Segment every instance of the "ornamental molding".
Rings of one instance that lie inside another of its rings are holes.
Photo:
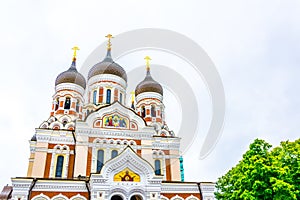
[[[56,93],[62,90],[73,90],[78,92],[83,96],[85,91],[84,88],[76,84],[72,83],[60,83],[62,84],[58,84],[55,88],[55,91]]]
[[[90,92],[96,90],[98,91],[100,87],[103,87],[103,89],[113,89],[111,88],[118,89],[120,92],[125,93],[126,93],[125,87],[124,89],[120,84],[117,84],[113,82],[97,82],[95,83],[89,87],[89,90]],[[103,95],[105,94],[104,92]]]
[[[155,142],[152,144],[153,148],[160,149],[167,149],[178,150],[180,147],[180,143],[159,143]]]
[[[81,127],[77,127],[76,130],[76,134],[77,136],[84,135],[91,137],[105,137],[109,138],[113,137],[118,138],[122,138],[141,139],[153,139],[153,137],[154,133],[144,132],[137,131],[139,132],[133,131],[135,132],[128,131],[110,130],[106,130],[108,131],[101,129],[103,130],[96,128],[89,128],[89,129]]]
[[[127,85],[126,81],[122,78],[116,75],[110,74],[99,74],[97,75],[92,77],[88,80],[88,84],[90,88],[93,84],[104,81],[109,81],[114,82],[120,85],[124,88],[128,87],[127,86]]]
[[[59,90],[61,91],[57,91],[52,97],[53,98],[52,103],[57,103],[57,99],[58,97],[60,102],[65,102],[67,96],[71,97],[71,102],[77,102],[77,99],[80,99],[82,103],[83,101],[84,103],[84,99],[82,95],[82,94],[77,91],[71,90],[72,91],[68,90]]]
[[[73,138],[69,138],[60,136],[47,136],[37,135],[36,138],[37,136],[37,141],[40,142],[53,143],[51,144],[61,143],[65,144],[74,145],[75,143],[75,142]]]
[[[65,144],[74,145],[75,143],[72,132],[70,131],[59,130],[43,129],[36,129],[36,134],[37,142],[43,142],[56,144],[57,143],[61,143]]]
[[[23,184],[13,183],[12,185],[14,189],[16,188],[20,188],[18,189],[23,188],[28,188],[32,185],[30,184]]]
[[[177,183],[179,184],[174,184],[162,183],[162,189],[161,187],[162,193],[189,193],[187,192],[195,193],[199,193],[199,189],[197,183],[191,184],[183,184]]]
[[[161,94],[154,92],[144,92],[136,96],[136,102],[138,102],[139,104],[140,100],[145,99],[149,99],[147,98],[151,99],[152,98],[157,99],[162,102],[163,100],[163,96]]]
[[[37,183],[32,190],[33,191],[52,191],[69,192],[87,192],[87,189],[85,185],[84,184],[78,185],[60,185],[59,183],[51,184],[39,184]]]
[[[200,187],[202,192],[205,193],[214,193],[215,189],[215,183],[200,183]]]

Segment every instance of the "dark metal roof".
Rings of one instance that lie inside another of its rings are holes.
[[[115,63],[111,57],[111,54],[109,49],[104,60],[94,65],[90,70],[88,74],[88,80],[92,77],[101,74],[110,74],[118,76],[122,78],[127,82],[127,76],[126,72],[119,64]]]
[[[156,81],[153,79],[150,73],[150,70],[147,70],[146,76],[145,79],[138,84],[135,90],[135,96],[136,96],[142,93],[147,92],[155,92],[160,94],[163,95],[163,89],[161,85]]]
[[[13,187],[11,186],[4,186],[4,187],[1,193],[0,194],[0,198],[1,200],[4,199],[11,199],[11,195],[13,190]]]
[[[62,83],[73,83],[78,85],[84,88],[85,90],[86,86],[86,81],[83,75],[78,72],[76,68],[76,59],[73,59],[73,61],[70,68],[66,71],[65,71],[58,75],[55,82],[55,86]]]
[[[31,139],[31,141],[37,141],[36,134],[34,134]]]

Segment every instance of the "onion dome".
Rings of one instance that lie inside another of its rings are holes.
[[[153,79],[150,73],[149,59],[150,61],[151,59],[151,58],[147,56],[145,59],[147,63],[147,70],[145,79],[138,84],[135,90],[135,94],[136,96],[142,93],[147,92],[155,92],[160,94],[163,95],[163,89],[161,85],[156,81]]]
[[[79,49],[78,47],[71,48],[74,50],[74,55],[71,66],[70,67],[68,70],[63,72],[58,75],[55,82],[55,86],[62,83],[73,83],[78,85],[84,88],[85,90],[86,86],[86,82],[85,79],[83,75],[77,71],[76,66],[76,50],[80,50]]]
[[[114,62],[111,56],[111,38],[113,38],[111,34],[108,34],[106,37],[108,38],[107,53],[107,54],[103,61],[100,62],[94,65],[90,70],[88,74],[88,80],[94,76],[102,74],[110,74],[118,76],[123,79],[127,82],[127,75],[125,70],[118,64]]]

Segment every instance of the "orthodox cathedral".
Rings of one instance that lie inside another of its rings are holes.
[[[132,93],[130,106],[126,103],[127,74],[123,67],[116,63],[111,56],[111,35],[108,34],[107,53],[103,60],[90,67],[87,79],[76,70],[76,52],[79,47],[73,47],[74,53],[71,65],[67,70],[59,74],[55,81],[55,91],[51,110],[49,118],[37,128],[30,141],[30,152],[27,176],[12,178],[12,186],[5,186],[0,195],[0,199],[32,200],[86,200],[90,199],[107,200],[210,200],[214,200],[214,183],[200,182],[184,182],[183,158],[180,153],[180,139],[166,126],[163,98],[163,87],[151,76],[150,63],[150,58],[146,56],[146,74],[143,80],[137,85],[134,93]]]

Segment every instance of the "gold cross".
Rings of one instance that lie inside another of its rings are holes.
[[[134,102],[134,98],[135,92],[133,91],[129,94],[131,94],[131,98],[132,102]]]
[[[151,58],[148,56],[147,55],[144,59],[146,60],[146,69],[149,70],[150,70],[150,62]]]
[[[73,58],[76,58],[77,52],[77,50],[81,50],[76,46],[75,46],[71,49],[74,51]]]
[[[107,49],[110,50],[112,45],[111,44],[111,39],[114,38],[111,34],[109,34],[104,37],[108,38],[108,40]]]

